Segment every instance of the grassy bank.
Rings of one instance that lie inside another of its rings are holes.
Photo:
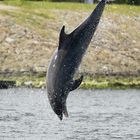
[[[91,77],[86,77],[81,86],[81,88],[86,89],[103,89],[107,88],[114,89],[122,89],[135,88],[140,89],[140,77],[126,77],[116,76],[118,77],[110,76],[106,77],[98,76],[99,77],[95,77],[89,78]]]
[[[59,33],[62,25],[66,25],[66,32],[70,32],[78,26],[90,13],[94,9],[95,5],[91,5],[78,3],[36,2],[27,1],[22,3],[17,0],[8,0],[0,3],[10,7],[1,7],[0,12],[1,19],[0,20],[0,26],[2,27],[0,35],[0,72],[5,74],[6,71],[13,74],[17,73],[30,72],[31,71],[37,73],[43,72],[47,70],[48,62],[58,43]],[[105,72],[106,73],[112,72],[115,73],[126,73],[130,74],[138,75],[138,77],[130,77],[128,74],[128,77],[115,76],[103,77],[104,76],[85,77],[85,78],[81,86],[82,89],[96,88],[100,89],[105,88],[123,88],[121,89],[130,88],[140,88],[140,78],[139,74],[140,66],[140,35],[139,31],[140,15],[140,6],[120,5],[112,4],[106,6],[102,19],[99,26],[97,30],[97,35],[94,36],[94,40],[92,41],[84,59],[81,65],[81,72],[101,73]],[[20,86],[42,88],[46,86],[45,81],[45,76],[39,77],[41,76],[9,76],[5,77],[1,75],[0,80],[7,80],[16,81],[16,87]]]
[[[129,78],[123,77],[115,77],[111,76],[107,77],[103,76],[93,77],[88,77],[86,76],[83,81],[80,87],[82,89],[104,89],[108,88],[113,89],[124,89],[133,88],[140,89],[140,77],[127,77]],[[45,76],[43,77],[24,76],[23,76],[19,76],[21,77],[0,77],[0,80],[7,80],[16,81],[16,87],[24,87],[41,88],[45,88],[46,86],[46,81]]]

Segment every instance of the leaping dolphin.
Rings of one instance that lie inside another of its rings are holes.
[[[53,110],[58,116],[62,121],[63,117],[63,113],[67,118],[68,114],[66,104],[66,100],[69,92],[79,87],[83,79],[83,75],[78,79],[74,80],[74,75],[79,66],[84,55],[88,47],[91,40],[96,29],[105,6],[106,0],[101,0],[89,17],[71,33],[66,35],[65,30],[65,26],[62,27],[59,38],[59,45],[51,59],[48,69],[47,76],[47,89],[49,101],[51,106]]]

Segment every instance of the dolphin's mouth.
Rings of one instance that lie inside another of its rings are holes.
[[[59,115],[58,116],[61,121],[63,119],[63,115],[67,118],[69,116],[67,111],[63,111],[63,113]]]
[[[64,119],[63,118],[63,114],[67,119],[69,116],[67,110],[65,110],[67,109],[63,110],[62,114],[58,115],[57,115],[60,120]]]

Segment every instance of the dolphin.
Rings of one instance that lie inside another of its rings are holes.
[[[74,90],[79,87],[83,79],[83,75],[81,75],[78,79],[74,79],[75,72],[76,72],[88,47],[91,40],[99,22],[105,6],[106,2],[106,0],[101,0],[88,18],[72,32],[70,34],[66,34],[65,31],[65,26],[63,26],[60,32],[58,48],[57,48],[52,57],[48,68],[47,75],[47,88],[48,98],[51,106],[53,110],[58,116],[61,121],[63,119],[63,115],[68,118],[67,106],[66,108],[66,102],[69,92]]]

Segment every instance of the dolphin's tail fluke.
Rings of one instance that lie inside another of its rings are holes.
[[[101,0],[97,5],[96,7],[91,14],[85,21],[84,23],[83,21],[83,26],[84,24],[86,28],[87,26],[91,28],[89,29],[93,31],[92,32],[93,35],[97,27],[103,12],[106,4],[106,0]]]
[[[68,41],[68,37],[70,41],[72,38],[72,41],[74,37],[75,40],[73,40],[77,43],[82,44],[82,46],[86,46],[84,48],[86,49],[88,46],[94,34],[94,32],[95,32],[98,25],[103,12],[106,4],[106,0],[101,0],[91,14],[84,22],[77,27],[74,31],[69,34],[67,39]],[[69,46],[68,44],[67,46]],[[80,44],[79,46],[81,46]]]

